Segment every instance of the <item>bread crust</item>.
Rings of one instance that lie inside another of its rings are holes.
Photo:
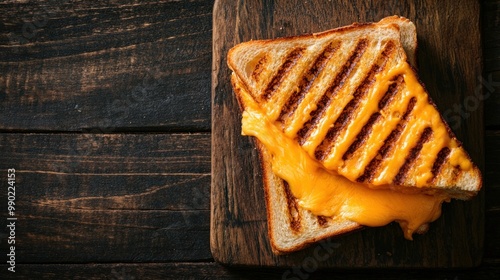
[[[270,239],[270,244],[273,251],[277,255],[290,253],[300,250],[326,238],[337,237],[362,229],[363,225],[347,220],[342,220],[328,221],[324,224],[313,227],[311,219],[303,221],[314,215],[307,210],[300,208],[298,215],[303,218],[300,230],[293,230],[289,222],[292,218],[290,212],[282,209],[285,205],[276,200],[276,193],[283,192],[285,182],[275,175],[272,169],[270,156],[262,143],[257,139],[253,138],[252,140],[258,150],[259,160],[263,177],[263,184],[266,206],[266,212],[268,224],[268,235]],[[237,97],[240,108],[243,109],[249,105],[244,103],[245,99],[241,96],[244,89],[235,74],[232,74],[231,81]],[[283,231],[289,232],[290,236],[286,237],[282,236]],[[288,222],[280,222],[280,218],[285,218]],[[283,239],[289,239],[284,242]]]
[[[265,147],[258,140],[254,139],[255,146],[257,147],[262,171],[268,223],[268,232],[273,253],[280,254],[294,252],[325,238],[340,236],[364,227],[352,221],[339,219],[322,222],[320,218],[301,208],[290,210],[289,204],[286,200],[285,182],[273,173],[271,165],[271,159]],[[251,53],[244,61],[256,64],[251,71],[247,71],[241,62],[246,50],[271,48],[276,45],[284,45],[282,56],[286,56],[287,44],[291,44],[295,47],[310,44],[309,40],[323,40],[321,44],[326,45],[325,41],[333,35],[337,36],[358,32],[369,31],[374,28],[384,28],[388,30],[397,30],[400,35],[400,45],[404,50],[402,59],[407,60],[412,67],[412,71],[416,74],[417,61],[416,56],[417,40],[415,27],[411,21],[402,17],[395,16],[382,19],[379,23],[355,23],[351,25],[317,33],[266,40],[255,40],[240,44],[232,48],[228,54],[228,65],[233,72],[231,76],[231,82],[241,110],[244,111],[248,105],[242,95],[246,94],[252,97],[256,103],[265,102],[251,92],[260,92],[259,84],[253,83],[251,79],[258,80],[260,72],[253,70],[266,71],[259,66],[263,61],[269,63],[264,56],[254,58],[255,53]],[[473,164],[473,171],[468,173],[469,177],[463,176],[455,176],[453,181],[445,180],[450,177],[451,167],[446,166],[439,170],[439,175],[436,183],[447,187],[440,190],[432,189],[428,190],[412,188],[408,191],[428,191],[432,193],[442,191],[452,194],[455,198],[464,199],[470,199],[478,192],[482,184],[482,177],[477,166]],[[474,188],[464,190],[457,179],[475,182]],[[405,180],[401,187],[404,192],[413,185],[411,178]],[[442,121],[445,125],[446,130],[451,137],[458,141],[450,128],[440,114]],[[292,226],[295,214],[300,217],[298,229]],[[437,111],[437,106],[428,95],[428,101]],[[429,227],[424,225],[416,233],[422,233]],[[466,153],[466,157],[470,160],[470,156]],[[284,68],[283,75],[287,74]],[[424,85],[419,79],[420,85]],[[458,142],[461,148],[462,143]]]

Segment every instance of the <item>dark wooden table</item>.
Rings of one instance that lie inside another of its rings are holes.
[[[280,279],[289,268],[235,268],[223,266],[213,261],[209,246],[210,200],[212,20],[213,1],[145,1],[133,0],[111,1],[4,1],[0,2],[0,170],[1,258],[0,279],[83,279],[276,278]],[[409,278],[464,279],[490,279],[500,275],[500,110],[500,1],[482,1],[483,91],[491,93],[484,103],[485,140],[485,245],[483,262],[478,268],[455,270],[352,270],[318,271],[301,277],[392,279]],[[15,273],[8,272],[7,256],[10,252],[8,217],[15,217]],[[8,214],[7,177],[11,168],[15,169],[16,185],[14,216]]]

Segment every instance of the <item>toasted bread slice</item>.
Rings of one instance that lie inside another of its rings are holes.
[[[377,23],[356,24],[315,34],[271,40],[250,41],[236,46],[228,53],[228,65],[233,71],[232,79],[233,87],[243,110],[252,103],[257,104],[277,126],[327,169],[372,188],[389,188],[404,192],[446,193],[452,198],[467,199],[475,195],[481,187],[482,181],[480,173],[442,118],[425,91],[418,95],[412,94],[416,86],[423,88],[418,81],[411,81],[402,71],[390,72],[407,62],[415,67],[416,62],[415,53],[417,45],[415,26],[407,19],[395,16],[383,19]],[[319,217],[300,207],[284,181],[272,173],[270,156],[263,145],[258,144],[264,175],[270,236],[273,249],[278,252],[294,251],[310,243],[329,236],[334,236],[360,228],[359,224],[337,217]]]
[[[299,206],[297,199],[293,196],[287,183],[272,172],[271,156],[262,143],[255,141],[256,145],[259,151],[261,166],[263,173],[263,178],[267,213],[268,227],[268,233],[272,249],[275,254],[281,254],[293,252],[301,249],[315,242],[329,237],[336,236],[362,228],[362,226],[352,221],[338,217],[333,218],[329,217],[316,216],[309,211]],[[250,94],[239,84],[234,73],[231,80],[235,91],[238,97],[239,103],[244,109],[247,105],[244,101],[249,99],[242,96]]]

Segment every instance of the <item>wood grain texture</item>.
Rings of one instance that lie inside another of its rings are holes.
[[[280,269],[276,268],[237,268],[225,267],[217,263],[210,262],[190,263],[159,263],[137,264],[118,263],[114,264],[29,264],[25,265],[9,279],[52,279],[56,277],[68,279],[118,279],[122,280],[145,279],[244,279],[306,279],[310,280],[319,279],[381,279],[396,280],[409,278],[414,279],[495,279],[500,273],[500,262],[492,260],[486,260],[480,267],[467,270],[452,270],[448,269],[438,270],[415,270],[409,269],[404,271],[398,270],[361,270],[317,270],[309,272],[302,270],[301,274],[293,274],[293,268]],[[75,275],[86,276],[81,278],[74,278]],[[0,269],[6,268],[3,264]]]
[[[52,266],[35,266],[36,270],[25,270],[25,263],[66,263],[135,261],[139,262],[162,261],[190,261],[211,258],[209,247],[209,170],[210,134],[176,134],[172,135],[112,134],[107,135],[81,134],[0,134],[0,169],[3,174],[6,168],[13,167],[18,168],[19,221],[23,228],[19,232],[19,260],[25,273],[33,273],[40,269],[39,273],[62,272]],[[500,151],[497,144],[500,140],[500,133],[487,133],[486,142],[488,168],[485,173],[487,185],[486,214],[485,258],[500,258],[500,243],[498,239],[500,232],[500,202],[497,198],[498,178],[495,171],[500,164]],[[5,201],[5,194],[0,191],[0,201]],[[0,245],[0,251],[4,251],[6,245],[3,241]],[[82,265],[74,267],[85,270]]]
[[[16,249],[18,262],[23,263],[141,262],[152,261],[206,260],[211,258],[209,246],[210,135],[205,133],[195,134],[0,134],[0,174],[6,174],[8,168],[16,168],[16,190],[17,242]],[[2,211],[2,236],[6,236],[6,211]],[[1,242],[0,251],[7,252],[7,242]],[[0,201],[7,201],[6,192],[0,192]]]
[[[500,131],[487,131],[485,135],[485,149],[487,152],[485,155],[486,168],[485,166],[484,178],[486,201],[485,207],[486,212],[485,235],[485,245],[484,257],[500,258],[500,239],[498,238],[500,235],[500,202],[498,198],[500,197],[500,179],[499,175],[500,165]]]
[[[18,168],[20,222],[23,226],[19,257],[21,263],[43,263],[101,261],[151,261],[207,259],[211,257],[209,249],[209,176],[210,134],[153,135],[31,134],[0,134],[1,172],[10,167]],[[497,145],[500,141],[500,133],[488,133],[486,139],[487,159],[488,165],[485,174],[486,186],[486,215],[485,258],[500,258],[500,243],[498,239],[500,232],[500,202],[497,198],[500,185],[495,171],[500,164],[500,150]],[[1,191],[0,200],[5,200],[5,194]],[[6,244],[1,242],[0,250],[4,250]]]
[[[486,131],[485,138],[485,149],[487,152],[485,155],[486,166],[483,174],[490,190],[500,190],[500,179],[499,175],[500,165],[500,145],[499,147],[500,139],[500,131]]]
[[[454,106],[463,106],[466,98],[475,98],[476,77],[480,76],[482,71],[479,1],[432,2],[408,1],[383,1],[377,2],[349,1],[269,1],[237,2],[220,0],[215,3],[214,18],[212,97],[212,195],[211,248],[215,259],[223,263],[233,265],[300,266],[303,261],[314,256],[314,252],[325,248],[315,244],[308,249],[286,256],[275,256],[271,252],[267,236],[267,229],[260,169],[257,153],[250,138],[240,136],[241,116],[229,82],[229,70],[226,65],[226,55],[229,48],[240,42],[256,39],[271,38],[315,32],[349,24],[353,22],[376,21],[385,16],[396,14],[408,17],[416,23],[419,42],[419,72],[431,95],[457,135],[478,165],[483,168],[483,135],[482,106],[480,101],[463,116],[453,111]],[[398,226],[394,224],[380,228],[368,229],[331,241],[337,246],[326,261],[316,263],[320,267],[466,267],[478,265],[481,261],[484,232],[484,191],[473,202],[455,202],[444,205],[442,217],[431,225],[430,231],[425,235],[416,237],[414,242],[405,241]]]
[[[16,274],[5,274],[6,266],[0,265],[0,279],[279,279],[292,268],[273,269],[259,267],[243,268],[225,267],[212,261],[209,246],[209,191],[210,155],[210,133],[188,133],[210,130],[210,89],[212,1],[115,0],[107,1],[40,0],[36,1],[0,0],[0,131],[23,131],[31,133],[2,134],[0,138],[0,177],[12,161],[30,171],[18,174],[22,184],[23,229],[19,229],[21,250]],[[488,130],[485,139],[485,189],[486,203],[484,260],[478,268],[463,270],[395,270],[385,269],[363,270],[320,270],[304,275],[310,279],[494,279],[500,274],[500,176],[500,148],[498,85],[493,85],[493,93],[485,103],[485,121]],[[483,0],[481,13],[484,60],[484,79],[492,72],[497,82],[500,55],[499,0]],[[294,19],[280,14],[273,30],[267,31],[266,36],[304,30],[310,27],[293,25]],[[66,133],[81,130],[95,133],[128,131],[147,132],[168,130],[186,132],[181,135],[148,134],[104,135]],[[0,222],[0,253],[5,253],[5,222]],[[323,28],[324,20],[305,14],[307,22]],[[259,17],[273,23],[273,14],[265,8]],[[396,7],[417,16],[427,10]],[[101,143],[100,148],[87,156],[85,151],[95,143]],[[348,4],[345,10],[360,11],[368,4],[353,6]],[[316,12],[334,17],[338,13],[325,10]],[[233,208],[231,213],[240,218],[246,214]],[[287,274],[289,279],[306,279],[296,274]],[[36,134],[42,130],[63,133]],[[157,148],[158,143],[166,143],[164,150]],[[231,33],[231,26],[218,26]],[[181,173],[194,173],[190,180]],[[0,201],[5,201],[5,194],[0,191]],[[384,5],[390,13],[391,1]],[[383,17],[386,12],[372,11]],[[58,173],[42,173],[50,169]],[[226,130],[225,137],[234,133]],[[319,4],[311,3],[320,11]],[[225,107],[230,113],[235,108]],[[104,176],[112,171],[115,176]],[[228,17],[228,24],[235,23]]]
[[[208,131],[210,127],[210,70],[211,15],[212,1],[119,1],[109,2],[44,0],[40,1],[0,1],[0,112],[0,130],[77,131],[115,132],[120,131],[185,131],[189,130]]]
[[[487,99],[485,103],[485,125],[496,129],[500,129],[500,114],[498,114],[498,109],[500,106],[500,15],[500,1],[496,0],[487,0],[482,3],[483,16],[482,19],[483,41],[484,58],[483,87],[483,92]]]
[[[500,19],[499,15],[500,11],[500,2],[497,0],[482,0],[482,21],[483,39],[484,61],[484,67],[486,72],[493,71],[500,71],[500,57],[498,54],[500,50]]]

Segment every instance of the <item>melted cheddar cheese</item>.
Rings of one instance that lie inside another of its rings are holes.
[[[449,161],[452,166],[460,166],[460,169],[466,171],[471,169],[472,165],[463,149],[459,149],[459,144],[456,139],[451,138],[438,111],[428,100],[428,96],[408,63],[404,62],[395,67],[378,74],[376,84],[372,91],[379,95],[386,91],[391,83],[391,79],[398,75],[404,76],[405,86],[401,99],[407,102],[411,96],[416,97],[416,103],[411,115],[404,133],[405,137],[399,140],[400,144],[397,152],[383,162],[382,171],[377,178],[373,179],[372,185],[383,185],[392,184],[389,180],[395,176],[405,159],[404,155],[408,154],[410,149],[414,146],[418,138],[418,133],[423,127],[428,127],[432,128],[432,140],[425,143],[419,154],[419,159],[414,168],[415,183],[415,187],[425,187],[429,182],[427,181],[433,177],[431,172],[435,157],[442,148],[448,147],[453,151]],[[371,134],[382,134],[386,133],[389,126],[380,126],[378,130],[373,130]],[[342,175],[351,178],[356,174],[351,170],[342,170]],[[369,158],[374,157],[377,150],[368,150]],[[328,169],[331,162],[324,164]],[[395,117],[400,118],[401,113]],[[390,119],[392,115],[385,118]],[[405,110],[399,110],[400,113]]]
[[[329,157],[322,163],[312,157],[313,147],[307,145],[301,146],[289,135],[282,131],[281,126],[270,118],[269,114],[248,96],[243,94],[246,106],[242,122],[242,131],[244,135],[255,136],[266,148],[272,156],[272,169],[277,176],[287,181],[293,195],[299,200],[299,205],[315,214],[329,217],[338,216],[368,226],[382,226],[394,221],[399,222],[407,239],[412,239],[412,234],[421,226],[437,219],[441,213],[441,205],[443,201],[449,201],[449,197],[444,194],[427,195],[422,193],[412,194],[394,191],[387,188],[392,182],[386,179],[393,177],[405,160],[404,156],[412,148],[418,138],[414,136],[418,129],[427,126],[431,127],[433,131],[432,141],[424,145],[414,173],[417,187],[423,187],[431,177],[433,157],[442,147],[450,147],[452,151],[449,157],[450,164],[460,166],[464,171],[471,168],[469,160],[461,149],[452,149],[459,146],[455,139],[450,138],[438,112],[428,101],[426,94],[409,65],[406,62],[376,75],[376,84],[368,94],[378,99],[387,89],[396,75],[403,75],[405,82],[405,89],[400,98],[394,102],[391,113],[383,116],[385,121],[374,126],[370,137],[374,137],[356,155],[352,160],[359,163],[347,168],[341,157],[350,146],[341,142],[350,143],[363,126],[363,121],[353,122],[348,128],[340,142],[336,143]],[[392,154],[390,158],[384,161],[380,171],[370,186],[355,182],[363,170],[356,166],[363,166],[376,155],[384,138],[398,122],[412,96],[417,98],[412,119],[405,128],[407,132],[401,137],[397,152]],[[366,121],[368,117],[378,110],[377,105],[366,102],[361,110],[359,118]],[[374,188],[374,186],[384,186],[384,188]]]
[[[309,156],[297,143],[287,137],[258,110],[246,110],[243,115],[243,131],[245,135],[256,136],[272,155],[272,163],[273,172],[279,177],[287,181],[293,194],[299,200],[299,205],[315,214],[329,217],[334,216],[339,216],[367,226],[381,226],[397,220],[402,225],[406,239],[412,239],[412,233],[422,225],[436,220],[441,214],[441,202],[447,198],[422,194],[405,194],[386,189],[376,190],[368,188],[362,184],[350,181],[344,177],[326,169],[320,164]]]

